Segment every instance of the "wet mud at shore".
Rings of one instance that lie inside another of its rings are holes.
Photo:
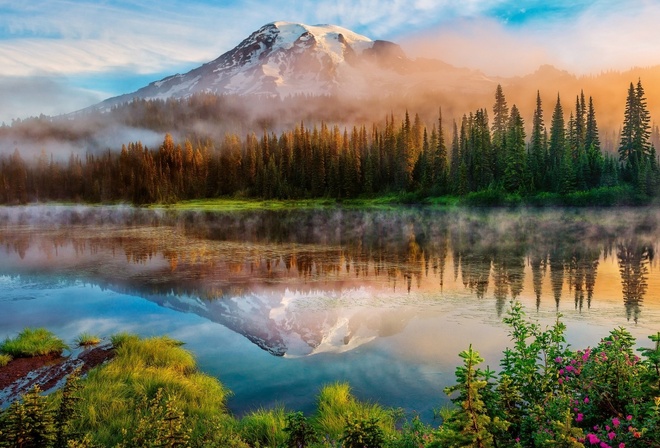
[[[4,367],[0,367],[0,409],[7,407],[37,384],[42,391],[51,391],[63,385],[68,375],[79,367],[83,375],[93,368],[113,358],[115,353],[111,345],[106,344],[96,347],[77,351],[67,357],[55,354],[24,358],[16,358]]]

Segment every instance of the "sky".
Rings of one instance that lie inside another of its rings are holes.
[[[109,97],[132,92],[149,83],[176,73],[184,73],[223,54],[264,24],[279,20],[316,24],[328,23],[343,26],[373,39],[391,40],[400,44],[410,57],[434,57],[456,66],[478,69],[489,75],[509,76],[529,74],[544,63],[579,74],[660,64],[660,0],[561,0],[556,2],[540,0],[303,0],[296,1],[126,0],[36,0],[23,2],[0,0],[0,122],[42,114],[55,115],[81,109]]]

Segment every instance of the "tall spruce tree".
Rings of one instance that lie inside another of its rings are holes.
[[[558,179],[564,162],[564,153],[566,149],[566,134],[563,110],[559,94],[558,94],[556,104],[553,113],[550,132],[549,151],[549,158],[551,174],[551,177],[556,180]],[[556,191],[559,187],[555,181],[553,186]]]
[[[604,161],[601,149],[599,134],[592,97],[589,98],[588,109],[586,119],[585,142],[589,171],[587,182],[588,188],[597,188],[600,184]]]
[[[505,143],[509,118],[509,109],[501,85],[498,83],[495,94],[495,102],[493,108],[493,113],[492,136],[491,140],[492,144],[492,171],[495,179],[500,179],[503,174],[505,163]]]
[[[517,107],[513,104],[507,127],[506,146],[506,162],[504,176],[504,185],[507,191],[511,192],[524,193],[527,189],[527,173],[525,147],[525,139],[524,122],[519,112]]]
[[[619,149],[619,160],[627,166],[630,170],[636,171],[650,153],[650,116],[647,108],[645,95],[640,79],[635,87],[631,81],[628,91],[624,115],[624,120]]]
[[[530,148],[529,167],[532,177],[534,189],[537,191],[543,189],[547,175],[546,164],[546,154],[547,150],[546,131],[544,122],[541,97],[539,91],[537,91],[536,107],[533,116],[532,132],[530,142]]]

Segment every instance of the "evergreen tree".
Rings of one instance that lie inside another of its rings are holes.
[[[556,104],[553,113],[550,132],[549,151],[549,159],[552,179],[558,179],[563,162],[566,145],[565,129],[563,111],[559,95],[558,94]],[[554,189],[558,189],[558,186],[555,181]]]
[[[448,173],[447,150],[443,126],[442,111],[440,108],[438,121],[437,142],[433,158],[433,174],[432,178],[435,185],[436,194],[442,194],[447,192],[447,177]]]
[[[502,176],[505,163],[505,143],[509,118],[509,110],[507,104],[501,85],[498,84],[495,95],[495,103],[493,107],[492,141],[493,161],[493,173],[495,178],[498,179]]]
[[[641,80],[640,79],[635,87],[631,81],[628,91],[624,115],[624,120],[619,149],[619,160],[628,166],[633,172],[637,172],[639,166],[650,153],[650,117],[647,107]]]
[[[453,128],[451,149],[451,153],[449,171],[449,175],[451,186],[451,191],[457,192],[459,183],[460,160],[459,139],[459,135],[456,121],[454,120],[453,124]]]
[[[515,104],[512,108],[507,128],[506,145],[506,164],[504,176],[504,185],[507,191],[522,193],[527,189],[527,173],[525,147],[525,139],[524,122]]]
[[[546,132],[543,116],[542,104],[539,90],[537,92],[536,106],[533,117],[532,131],[530,143],[530,154],[529,161],[530,169],[533,180],[534,191],[541,191],[545,185],[545,179],[547,175],[546,162],[547,143],[545,138]]]
[[[604,161],[601,149],[599,134],[595,114],[592,96],[589,99],[585,133],[585,146],[587,153],[587,158],[589,171],[589,175],[587,179],[587,186],[594,189],[600,185]]]

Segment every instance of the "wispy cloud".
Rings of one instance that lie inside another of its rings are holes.
[[[602,2],[559,4],[540,10],[533,5],[517,13],[503,4],[489,10],[488,15],[479,14],[469,18],[463,18],[412,34],[400,36],[400,40],[408,52],[418,56],[437,57],[455,65],[483,70],[489,74],[507,76],[524,74],[534,71],[540,64],[551,64],[578,74],[595,73],[612,69],[625,70],[633,67],[660,64],[660,51],[657,45],[660,40],[660,3],[644,1],[622,2],[600,1]]]
[[[11,119],[42,115],[55,115],[80,109],[104,99],[96,92],[72,86],[63,78],[48,75],[47,76],[13,77],[0,76],[0,96],[2,100],[0,108],[0,122],[11,123]]]
[[[42,0],[38,2],[14,2],[0,0],[0,66],[6,79],[25,77],[25,82],[55,76],[55,83],[65,95],[82,88],[75,80],[85,79],[83,99],[126,93],[126,84],[117,74],[126,74],[127,79],[159,79],[168,74],[187,71],[228,51],[263,24],[277,20],[297,21],[311,24],[331,23],[343,26],[372,38],[399,41],[409,53],[420,56],[432,56],[456,65],[478,68],[493,74],[509,75],[530,72],[543,63],[550,63],[577,73],[660,63],[660,52],[656,49],[660,38],[660,4],[653,0],[562,0],[551,2],[540,0],[356,0],[314,1],[310,0],[275,2],[260,0],[229,0],[222,2],[211,0],[107,0],[100,2],[89,0]],[[5,95],[0,106],[0,118],[28,109],[30,88],[20,91],[0,86]],[[41,111],[48,113],[68,112],[69,102],[58,102],[59,108],[45,101]],[[24,106],[8,108],[7,103]]]

